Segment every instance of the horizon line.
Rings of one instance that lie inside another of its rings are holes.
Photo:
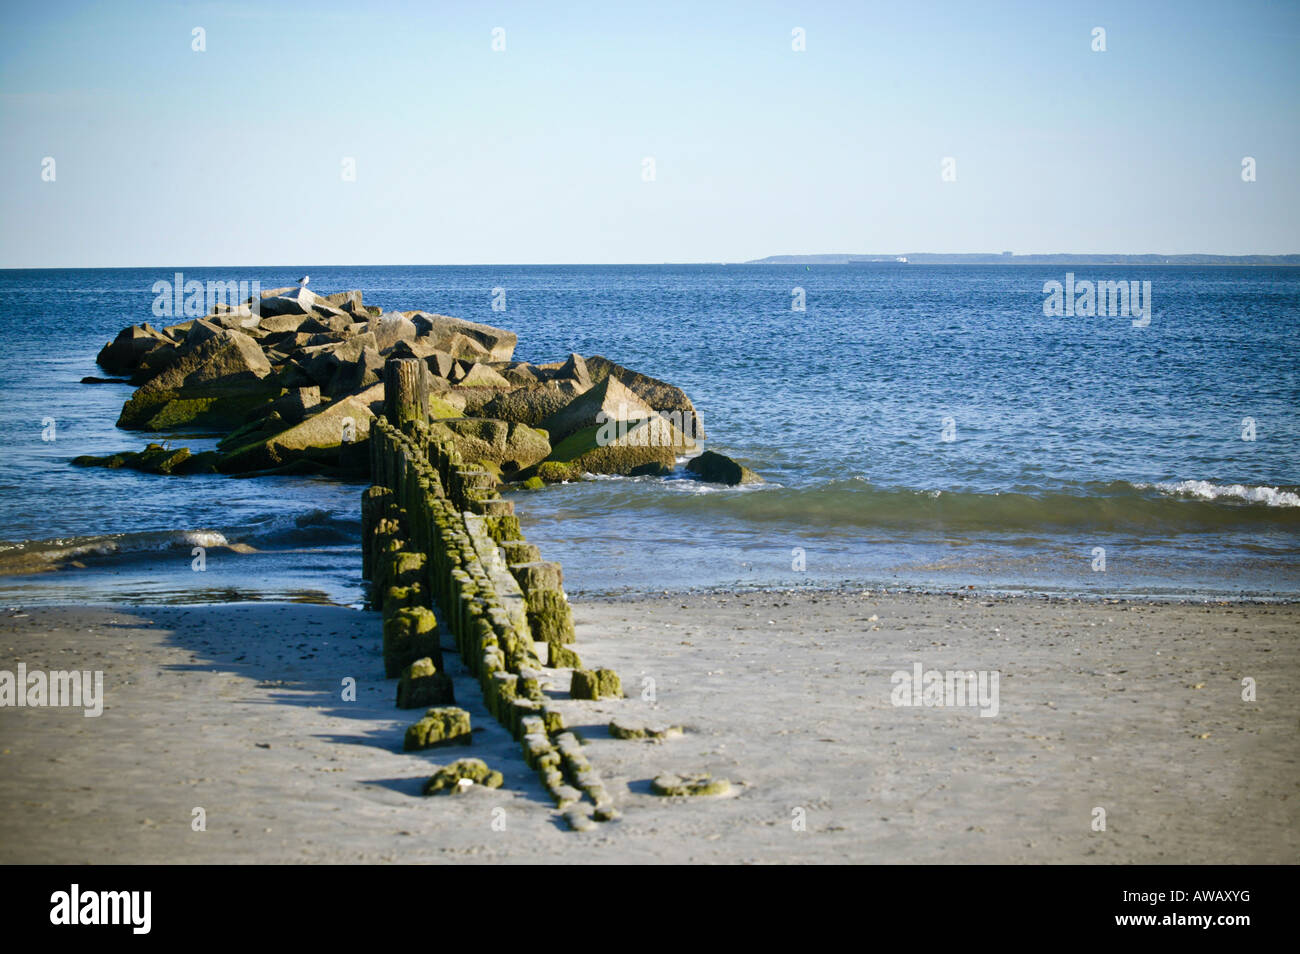
[[[1042,265],[1017,259],[1052,257],[1059,260],[1051,264],[1066,264],[1071,257],[1078,257],[1081,264],[1104,264],[1091,260],[1110,257],[1118,259],[1156,257],[1179,259],[1202,257],[1225,259],[1297,258],[1296,263],[1274,262],[1262,263],[1249,261],[1209,263],[1187,262],[1144,262],[1140,264],[1179,267],[1213,264],[1224,265],[1291,267],[1300,266],[1300,252],[1231,254],[1198,252],[1192,253],[1051,253],[1035,252],[1010,254],[981,252],[967,253],[927,252],[902,253],[779,253],[756,259],[732,260],[652,261],[628,262],[548,262],[330,263],[325,264],[301,260],[295,263],[194,265],[160,264],[107,265],[2,265],[0,271],[115,270],[156,270],[268,268],[430,268],[551,267],[636,267],[659,266],[795,264],[899,264],[922,265],[961,264],[1003,264]],[[999,261],[974,263],[902,262],[896,260],[913,256],[957,258],[962,257],[988,257]],[[773,263],[771,259],[843,258],[865,259],[880,256],[881,261]]]

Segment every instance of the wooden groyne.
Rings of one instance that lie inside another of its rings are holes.
[[[383,651],[386,675],[400,678],[398,699],[435,704],[407,733],[408,749],[469,742],[468,713],[439,704],[453,701],[443,664],[438,622],[450,631],[464,666],[477,678],[488,711],[519,741],[524,759],[576,829],[618,817],[608,791],[542,687],[545,668],[574,668],[571,692],[574,698],[622,698],[619,677],[610,670],[584,671],[575,649],[572,616],[559,563],[542,561],[538,549],[524,539],[512,502],[500,497],[495,476],[462,461],[454,445],[431,436],[423,381],[424,363],[414,358],[391,358],[384,367],[385,413],[373,422],[369,435],[371,486],[362,494],[363,574],[371,582],[372,604],[383,616]],[[500,784],[500,775],[471,759],[458,761],[451,774],[475,784]],[[446,769],[442,769],[433,790],[449,790]]]

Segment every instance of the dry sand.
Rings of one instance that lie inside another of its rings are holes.
[[[504,730],[486,715],[477,686],[449,653],[459,701],[477,726],[473,747],[403,754],[401,735],[416,713],[396,710],[378,655],[379,622],[375,614],[317,605],[35,608],[0,616],[0,668],[104,670],[107,708],[98,719],[74,709],[0,708],[0,862],[974,862],[1227,863],[1300,861],[1299,605],[1193,605],[807,592],[795,594],[673,595],[576,604],[577,647],[587,665],[616,668],[630,697],[622,701],[564,703],[624,816],[585,834],[569,831]],[[976,709],[894,707],[889,676],[918,662],[926,668],[1000,671],[1000,714],[983,719]],[[418,794],[430,765],[476,754],[505,774],[504,788],[426,799]],[[649,779],[664,770],[712,772],[734,783],[728,798],[666,799],[649,794]],[[683,724],[685,736],[660,743],[613,740],[605,728],[613,715]],[[342,679],[357,679],[357,702],[342,701]],[[1242,677],[1256,680],[1258,701],[1242,701]],[[567,675],[558,672],[552,694],[567,700]],[[191,830],[196,806],[206,811],[206,831]],[[1092,830],[1096,807],[1106,811],[1106,831]],[[652,679],[655,703],[641,697]]]

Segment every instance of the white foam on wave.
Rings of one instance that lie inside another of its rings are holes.
[[[172,541],[166,542],[159,548],[163,549],[188,545],[210,547],[228,546],[229,542],[223,534],[213,531],[193,531],[182,533],[179,541]]]
[[[1224,498],[1234,499],[1276,507],[1300,507],[1300,494],[1274,487],[1237,484],[1223,485],[1204,480],[1183,480],[1171,482],[1161,482],[1153,484],[1135,484],[1140,489],[1154,488],[1164,493],[1189,496],[1204,500],[1214,500]]]

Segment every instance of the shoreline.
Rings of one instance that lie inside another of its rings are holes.
[[[445,641],[457,702],[474,718],[474,742],[469,748],[403,753],[401,732],[419,713],[393,708],[394,683],[383,678],[378,614],[315,604],[42,607],[0,616],[0,667],[104,669],[105,714],[89,720],[76,710],[0,708],[0,861],[12,862],[685,862],[1294,863],[1300,859],[1300,774],[1293,740],[1300,704],[1286,689],[1300,677],[1300,609],[1292,604],[1208,604],[994,599],[980,594],[941,595],[770,591],[573,600],[575,623],[584,661],[620,672],[627,700],[570,701],[562,680],[547,690],[568,712],[624,817],[589,833],[570,832],[507,732],[486,713],[478,687]],[[890,673],[915,665],[1001,671],[1000,713],[892,706]],[[471,754],[504,774],[504,787],[448,798],[418,795],[431,766]],[[649,794],[649,780],[662,771],[708,771],[733,783],[729,798],[667,799]],[[612,739],[605,726],[614,716],[684,725],[686,735],[660,743]],[[341,703],[337,686],[346,674],[357,678],[357,703]],[[1242,675],[1257,679],[1258,702],[1240,700]],[[191,831],[191,811],[206,808],[207,832]],[[1095,807],[1107,809],[1108,831],[1090,830]],[[506,832],[490,826],[497,808],[505,810]],[[795,808],[804,812],[805,830],[791,828]],[[655,702],[641,698],[650,678]]]
[[[685,588],[647,588],[595,589],[578,586],[565,587],[570,599],[594,604],[672,597],[705,597],[751,595],[795,595],[921,597],[1098,604],[1130,603],[1157,606],[1280,606],[1300,604],[1300,593],[1223,593],[1098,591],[1020,588],[967,584],[956,587],[889,584],[876,579],[864,581],[815,582],[794,586],[785,582],[745,584],[739,581]],[[24,583],[30,581],[34,593],[44,584],[58,581],[62,573],[92,578],[122,575],[110,558],[100,557],[85,563],[54,564],[37,571],[23,572],[0,567],[0,599],[17,607],[109,607],[130,606],[140,610],[180,606],[232,606],[248,603],[263,605],[290,604],[305,602],[354,609],[364,605],[367,588],[358,580],[354,599],[335,599],[323,594],[307,598],[307,588],[291,599],[284,588],[262,595],[251,592],[233,599],[152,600],[153,592],[127,600],[99,599],[90,595],[94,588],[83,588],[64,599],[23,601]],[[209,552],[226,551],[229,555],[276,558],[314,553],[310,547],[287,550],[256,550],[236,545],[209,548]],[[144,568],[152,561],[142,553],[129,561]],[[242,593],[239,585],[227,583],[223,591],[233,594]]]

